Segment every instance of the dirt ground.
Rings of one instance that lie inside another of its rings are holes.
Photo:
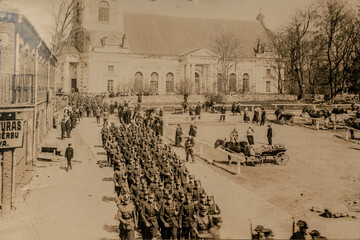
[[[234,176],[222,170],[217,170],[223,175],[227,175],[235,182],[272,204],[288,213],[296,219],[306,220],[312,229],[317,229],[325,236],[331,239],[360,239],[360,214],[350,206],[354,201],[359,203],[360,189],[360,145],[348,143],[341,139],[334,137],[334,131],[318,131],[298,126],[292,126],[272,124],[274,134],[273,143],[282,143],[286,146],[290,161],[285,167],[270,163],[255,167],[249,166],[242,166],[240,176]],[[229,123],[196,123],[199,140],[214,144],[217,138],[229,139],[231,130],[235,128],[239,134],[239,140],[246,140],[246,129],[251,125],[255,132],[254,139],[256,145],[267,145],[267,126],[260,126],[253,124],[244,124],[240,116],[230,117]],[[347,213],[358,218],[324,218],[309,210],[314,206],[327,208],[331,211]],[[183,132],[188,133],[188,125],[183,125]],[[236,169],[236,164],[232,164],[232,168]]]

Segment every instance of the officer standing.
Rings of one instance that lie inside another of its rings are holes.
[[[186,162],[190,161],[189,160],[189,156],[191,156],[192,162],[190,163],[195,163],[193,147],[194,145],[194,141],[192,137],[190,137],[186,140],[185,144],[186,158]]]
[[[249,145],[254,145],[254,139],[253,137],[254,131],[251,127],[250,125],[249,128],[247,130],[247,137]]]
[[[226,117],[225,113],[226,115],[226,109],[224,105],[223,104],[221,108],[220,112],[221,110],[220,121],[222,120],[225,121],[225,115]]]
[[[68,172],[70,167],[71,170],[72,169],[71,162],[71,161],[73,157],[73,148],[71,147],[71,143],[69,143],[67,149],[66,147],[65,156],[67,160],[67,167],[66,171]]]

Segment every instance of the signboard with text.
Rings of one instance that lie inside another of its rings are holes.
[[[14,148],[18,148],[23,146],[23,138],[24,124],[23,120],[3,120],[1,121],[0,122],[0,149]]]

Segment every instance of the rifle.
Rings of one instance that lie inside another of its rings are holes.
[[[292,232],[294,235],[295,231],[295,221],[293,216],[292,218]]]
[[[252,228],[253,230],[252,225],[251,219],[249,219],[250,227],[250,231],[251,239],[255,239],[253,237],[253,231]]]

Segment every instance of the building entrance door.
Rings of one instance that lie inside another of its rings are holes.
[[[196,72],[195,75],[195,94],[200,94],[200,77],[199,73]]]
[[[71,79],[71,92],[77,92],[77,79]]]

